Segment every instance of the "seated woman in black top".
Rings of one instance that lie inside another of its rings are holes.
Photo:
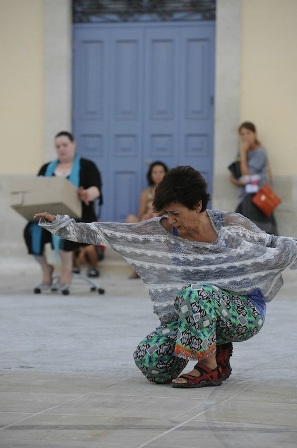
[[[63,131],[57,134],[54,140],[58,158],[57,160],[46,164],[41,167],[37,176],[57,176],[66,178],[77,187],[78,196],[82,202],[82,216],[81,221],[86,222],[91,222],[96,221],[96,215],[94,205],[94,201],[100,196],[100,192],[102,185],[100,172],[92,161],[81,158],[76,154],[76,145],[73,136],[69,132]],[[49,243],[53,246],[58,246],[59,255],[61,260],[61,269],[60,282],[58,288],[63,294],[68,294],[72,276],[72,269],[73,251],[78,247],[78,243],[74,243],[69,241],[52,239],[51,235],[46,231],[42,229],[34,222],[29,222],[24,229],[24,237],[28,249],[28,253],[33,255],[42,268],[42,281],[33,291],[37,293],[50,289],[52,285],[53,266],[48,263],[45,253],[45,244]]]

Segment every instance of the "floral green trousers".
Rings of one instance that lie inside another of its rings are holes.
[[[264,322],[262,317],[248,297],[241,295],[236,295],[212,285],[203,283],[196,283],[194,289],[190,286],[182,289],[177,295],[175,305],[178,315],[177,320],[158,327],[141,341],[134,353],[134,358],[136,365],[146,377],[150,381],[157,383],[165,383],[177,377],[185,368],[189,360],[199,361],[216,352],[216,346],[230,341],[235,342],[244,341],[256,335],[262,327]]]

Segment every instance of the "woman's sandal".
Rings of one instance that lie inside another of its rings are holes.
[[[229,378],[232,372],[232,369],[230,363],[230,359],[232,355],[233,351],[233,345],[232,342],[230,342],[220,345],[217,345],[216,360],[218,365],[221,369],[222,379],[224,381]]]
[[[195,364],[194,369],[200,372],[200,376],[197,377],[189,374],[183,374],[178,377],[186,380],[188,382],[178,383],[172,382],[171,385],[175,388],[198,388],[212,386],[220,386],[222,383],[221,371],[219,366],[212,370],[204,365]]]

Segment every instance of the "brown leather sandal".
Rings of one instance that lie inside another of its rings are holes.
[[[217,345],[216,358],[216,360],[219,367],[220,365],[222,376],[222,380],[224,381],[229,378],[232,372],[232,369],[230,363],[230,359],[232,355],[233,351],[233,345],[232,342],[230,342],[220,345]]]
[[[186,380],[188,382],[182,383],[171,383],[172,387],[177,388],[198,388],[212,386],[220,386],[222,383],[220,368],[218,367],[212,370],[204,365],[200,365],[196,364],[194,367],[195,370],[199,371],[201,375],[198,377],[188,374],[183,374],[178,377]]]

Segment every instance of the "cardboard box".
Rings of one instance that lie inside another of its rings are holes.
[[[78,197],[76,187],[66,179],[53,176],[49,177],[39,176],[19,176],[10,182],[10,206],[21,215],[28,220],[32,220],[33,216],[36,212],[46,211],[53,214],[67,214],[71,217],[76,218],[81,218],[81,202]]]

